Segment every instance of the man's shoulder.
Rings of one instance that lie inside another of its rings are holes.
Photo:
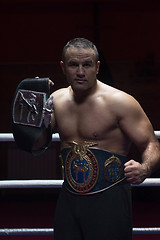
[[[108,85],[104,83],[100,82],[99,84],[100,88],[99,89],[101,93],[109,97],[114,100],[123,98],[123,97],[126,98],[132,98],[132,96],[128,93],[124,92],[124,91],[112,86]]]
[[[101,94],[99,95],[103,96],[103,98],[109,107],[109,104],[112,108],[113,109],[118,110],[118,111],[123,109],[134,108],[134,107],[137,108],[139,103],[137,101],[133,96],[128,93],[124,91],[108,85],[102,83],[100,88]]]
[[[67,86],[66,88],[62,88],[55,91],[50,95],[54,97],[54,98],[58,98],[63,96],[67,94],[69,92],[69,88]]]

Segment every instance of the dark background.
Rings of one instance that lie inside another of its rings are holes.
[[[159,110],[160,100],[159,94],[160,82],[160,0],[128,0],[61,0],[0,0],[0,84],[1,88],[0,101],[0,133],[11,133],[10,125],[11,105],[14,92],[19,82],[25,78],[30,77],[49,77],[54,81],[55,85],[54,90],[66,86],[66,82],[59,66],[62,49],[68,40],[77,37],[83,37],[87,38],[95,43],[100,51],[101,61],[101,70],[99,75],[99,79],[132,95],[138,100],[152,122],[154,130],[160,130]],[[37,158],[32,156],[17,149],[15,143],[0,142],[0,180],[13,179],[60,179],[61,175],[60,166],[58,158],[59,152],[59,143],[53,142],[48,152]],[[13,191],[9,190],[0,190],[1,203],[0,207],[4,214],[0,221],[0,227],[13,226],[13,221],[15,226],[21,223],[22,216],[16,219],[16,214],[13,210],[17,203],[17,197],[22,205],[22,209],[25,205],[32,211],[38,204],[41,209],[45,206],[53,206],[52,202],[56,201],[58,194],[56,190],[39,190],[35,191],[17,190]],[[134,206],[136,206],[133,217],[135,224],[144,225],[141,221],[148,219],[153,219],[143,213],[147,213],[146,209],[154,208],[158,209],[159,203],[159,188],[149,189],[141,189],[133,188],[133,194]],[[35,220],[33,228],[40,221],[42,227],[46,226],[51,227],[53,223],[53,212],[48,209],[43,213],[37,210]],[[140,202],[146,201],[152,204],[146,206],[141,217],[138,215],[141,208]],[[139,155],[133,145],[130,155],[139,160]],[[24,223],[23,227],[26,227],[25,220],[29,227],[31,222],[26,216],[28,209],[23,216]],[[3,203],[9,209],[6,215]],[[159,170],[153,176],[160,177]],[[155,217],[154,210],[149,212]],[[42,199],[42,205],[36,201]],[[29,201],[35,204],[27,205]],[[42,219],[42,215],[45,220],[45,225]],[[24,205],[24,199],[28,202]],[[46,219],[50,219],[46,224]],[[139,222],[135,216],[138,216]],[[159,217],[156,221],[160,221]]]
[[[59,67],[59,63],[63,46],[69,40],[75,37],[84,37],[94,42],[98,47],[104,61],[101,63],[107,65],[103,74],[103,80],[114,84],[114,86],[126,91],[136,97],[143,107],[151,120],[155,130],[159,128],[158,108],[159,104],[159,96],[160,56],[160,5],[159,1],[128,0],[101,0],[97,1],[87,0],[79,0],[73,1],[57,0],[0,0],[0,69],[1,91],[1,117],[0,132],[10,132],[10,107],[14,91],[18,83],[24,78],[37,76],[41,77],[48,76],[55,82],[55,89],[65,85],[66,83]]]

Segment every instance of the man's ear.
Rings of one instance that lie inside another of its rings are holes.
[[[64,63],[63,61],[60,61],[60,66],[64,74],[65,74]]]
[[[100,61],[97,61],[97,75],[99,73],[100,63]]]

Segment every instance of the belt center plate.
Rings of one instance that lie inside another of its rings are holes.
[[[65,174],[68,182],[71,187],[77,192],[84,193],[90,191],[95,185],[97,181],[99,172],[98,163],[96,158],[92,152],[88,149],[86,149],[84,153],[79,152],[77,153],[71,150],[68,154],[66,158],[65,165]]]

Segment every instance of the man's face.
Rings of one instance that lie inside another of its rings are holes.
[[[62,62],[60,64],[68,82],[71,86],[74,92],[75,91],[83,91],[88,90],[94,86],[96,82],[96,75],[98,74],[100,62],[99,61],[97,62],[96,60],[95,53],[93,49],[87,49],[81,48],[69,47],[66,52],[65,57],[65,62],[60,61]]]

